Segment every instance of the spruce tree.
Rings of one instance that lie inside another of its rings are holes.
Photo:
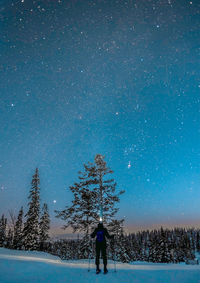
[[[39,195],[40,191],[39,184],[40,183],[39,176],[38,168],[37,167],[34,175],[33,175],[29,197],[28,197],[30,201],[29,204],[29,209],[26,215],[27,219],[24,225],[24,232],[23,230],[24,238],[24,248],[28,250],[37,250],[39,247],[39,224],[40,204],[40,199]]]
[[[12,249],[13,247],[13,232],[12,228],[9,228],[6,238],[6,245],[5,243],[6,248]]]
[[[49,239],[49,235],[48,234],[50,227],[50,219],[48,211],[48,207],[46,203],[44,203],[42,210],[42,215],[40,221],[40,232],[39,236],[40,242],[40,250],[44,250],[45,246],[45,242]]]
[[[123,220],[116,220],[115,216],[118,210],[119,209],[114,206],[120,201],[119,196],[125,191],[121,191],[118,193],[116,193],[116,184],[114,179],[109,179],[107,175],[114,172],[109,168],[108,168],[103,156],[99,154],[97,154],[93,163],[84,164],[84,172],[79,172],[79,182],[74,183],[74,185],[70,187],[70,189],[73,195],[72,205],[67,207],[62,211],[56,211],[57,217],[62,219],[66,221],[64,228],[71,226],[74,232],[79,231],[83,231],[87,235],[90,227],[96,225],[100,221],[107,225],[111,228],[116,229],[121,231],[121,227]]]
[[[15,224],[14,230],[14,234],[13,245],[14,249],[20,249],[22,248],[23,232],[23,208],[22,206],[19,212],[17,220]]]
[[[121,235],[116,238],[115,239],[115,243],[111,242],[111,250],[113,249],[112,254],[116,256],[115,260],[120,261],[125,263],[126,262],[130,262],[131,258],[130,257],[131,251],[130,253],[129,247],[126,243],[126,239],[124,235],[122,233]],[[113,244],[113,247],[112,246]]]
[[[169,241],[167,235],[166,237],[167,231],[165,230],[164,232],[164,228],[163,230],[162,226],[159,232],[158,244],[156,258],[156,262],[159,262],[166,263],[170,262],[170,254],[168,244],[169,246]]]
[[[4,214],[3,214],[0,220],[0,247],[4,247],[6,244],[6,232],[7,222],[7,218],[5,218]]]
[[[200,252],[200,231],[197,231],[196,236],[196,246],[197,252]]]

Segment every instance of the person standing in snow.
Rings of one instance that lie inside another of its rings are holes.
[[[107,249],[106,242],[106,238],[110,239],[114,239],[114,235],[109,235],[108,231],[107,230],[103,225],[104,224],[100,222],[97,227],[91,235],[92,238],[96,237],[96,272],[97,274],[101,272],[100,267],[99,269],[100,260],[99,262],[100,257],[100,253],[102,254],[104,267],[104,274],[106,274],[108,272],[107,267],[107,262],[106,247]]]

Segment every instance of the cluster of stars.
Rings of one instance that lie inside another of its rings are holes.
[[[79,1],[22,1],[4,1],[1,18],[3,23],[0,33],[3,43],[0,56],[2,60],[2,116],[1,125],[6,125],[5,130],[0,138],[2,162],[8,161],[2,176],[9,179],[14,165],[18,170],[12,181],[16,189],[15,177],[18,181],[27,179],[27,170],[41,164],[48,164],[45,174],[51,176],[58,171],[59,178],[52,178],[51,183],[47,189],[50,193],[47,197],[50,203],[55,205],[70,198],[58,190],[58,195],[55,200],[50,196],[54,188],[60,188],[67,179],[72,184],[82,163],[91,160],[96,153],[102,153],[110,162],[119,181],[123,178],[123,186],[127,187],[127,196],[140,187],[141,199],[145,199],[147,190],[149,190],[149,203],[154,205],[155,191],[162,193],[163,187],[168,188],[173,179],[198,173],[200,132],[199,127],[199,90],[198,45],[198,34],[199,26],[195,1],[179,1],[175,0],[157,1],[113,1],[111,6],[110,1],[85,1],[80,5]],[[175,185],[166,197],[170,202],[170,193],[179,186]],[[187,188],[191,197],[196,192]],[[19,192],[18,202],[24,194]],[[126,204],[122,204],[122,209],[126,210]],[[124,179],[124,170],[128,176]],[[6,181],[0,181],[8,187]],[[0,186],[3,191],[5,186]]]

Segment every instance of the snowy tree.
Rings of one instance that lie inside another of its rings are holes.
[[[10,227],[9,229],[6,237],[6,242],[5,247],[7,248],[11,248],[9,249],[13,248],[13,231]]]
[[[11,208],[8,212],[9,212],[10,219],[9,220],[7,224],[8,224],[8,227],[10,231],[10,234],[11,238],[14,238],[14,229],[16,221],[16,217],[14,212]],[[11,233],[12,231],[12,235],[11,237]]]
[[[88,234],[90,225],[93,223],[94,219],[92,211],[92,205],[94,201],[94,200],[91,199],[94,197],[92,193],[88,189],[80,187],[79,184],[75,184],[75,185],[70,187],[70,188],[74,195],[74,200],[72,201],[72,205],[71,207],[67,207],[65,210],[61,211],[56,211],[58,217],[62,219],[67,221],[67,224],[63,226],[66,228],[70,226],[72,227],[74,232],[79,231],[83,231],[87,236]]]
[[[49,233],[50,225],[50,219],[48,211],[48,207],[46,203],[44,203],[42,210],[42,215],[40,221],[40,231],[39,235],[40,245],[40,250],[44,250],[45,243],[49,238],[48,231]]]
[[[103,156],[99,154],[97,154],[93,163],[84,164],[84,172],[79,172],[79,181],[69,188],[73,194],[73,198],[72,205],[68,207],[62,211],[56,211],[58,217],[66,221],[64,228],[71,226],[74,232],[79,231],[83,231],[87,235],[89,231],[89,227],[96,225],[100,221],[102,221],[111,228],[116,227],[116,222],[119,226],[123,221],[121,220],[117,222],[114,218],[118,210],[119,209],[114,206],[120,201],[119,196],[125,191],[121,191],[118,193],[116,193],[116,184],[113,179],[108,179],[107,175],[114,172],[109,168],[107,166]]]
[[[33,175],[29,197],[30,202],[29,203],[29,209],[26,215],[27,218],[25,223],[23,232],[24,236],[24,248],[28,250],[37,250],[39,246],[39,220],[40,208],[40,204],[39,199],[40,201],[39,192],[40,194],[39,182],[40,184],[38,168],[37,167],[34,175]]]
[[[112,258],[113,260],[115,256],[115,260],[120,261],[125,263],[126,262],[130,262],[131,258],[130,256],[131,254],[129,247],[129,245],[127,243],[127,238],[124,234],[120,234],[122,235],[115,237],[115,240],[110,243],[112,254]]]
[[[20,208],[22,209],[20,209],[16,223],[15,222],[14,232],[13,247],[16,249],[21,249],[22,247],[23,231],[23,207]]]
[[[167,231],[165,230],[161,227],[160,234],[159,232],[158,244],[156,256],[156,262],[159,262],[166,263],[170,262],[170,257],[169,246],[169,242],[167,238]]]
[[[5,218],[4,214],[3,214],[0,220],[0,247],[4,247],[6,243],[6,230],[7,222],[7,218]]]
[[[197,252],[200,252],[200,231],[197,231],[196,236],[196,246]]]

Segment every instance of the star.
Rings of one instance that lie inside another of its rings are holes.
[[[2,184],[1,189],[3,192],[5,189],[5,188]]]
[[[0,123],[4,127],[0,137],[1,150],[0,169],[0,194],[5,196],[5,201],[0,206],[0,216],[13,206],[19,207],[27,202],[23,189],[30,171],[37,163],[41,173],[41,182],[50,182],[44,201],[51,204],[55,208],[59,205],[63,190],[68,193],[69,186],[76,182],[77,173],[88,162],[92,162],[96,153],[103,153],[108,166],[114,171],[114,176],[126,187],[125,202],[120,203],[119,214],[124,212],[130,195],[134,192],[138,201],[146,197],[146,189],[149,193],[149,209],[155,206],[153,196],[156,188],[165,188],[165,193],[159,194],[160,204],[156,203],[157,210],[163,209],[161,205],[164,199],[167,213],[158,220],[164,223],[171,211],[167,211],[170,205],[173,192],[183,186],[181,199],[186,200],[191,197],[189,204],[198,199],[198,193],[195,185],[188,185],[192,178],[200,184],[196,172],[200,159],[199,147],[200,131],[199,125],[200,109],[198,70],[196,59],[198,52],[198,38],[196,33],[198,10],[195,0],[181,1],[180,8],[175,0],[155,1],[132,1],[113,1],[112,9],[108,11],[106,1],[76,1],[76,9],[72,8],[74,0],[36,1],[19,0],[6,4],[1,8],[3,25],[1,31],[3,43],[3,48],[0,53],[3,68],[0,68],[2,82],[0,107],[1,107]],[[180,200],[178,195],[173,199],[176,209],[172,212],[177,221],[181,211],[177,210]],[[134,212],[130,210],[126,220],[130,223]],[[195,204],[192,208],[191,218],[197,214]],[[8,206],[9,200],[16,192],[16,199]],[[16,185],[20,181],[22,189],[15,191]],[[138,211],[137,219],[146,222]],[[63,188],[56,193],[55,200],[54,187]],[[152,221],[149,225],[156,222],[152,213]],[[144,188],[137,192],[136,187]],[[12,172],[11,179],[8,172]],[[134,11],[134,20],[131,19]],[[145,211],[146,207],[140,207]]]

